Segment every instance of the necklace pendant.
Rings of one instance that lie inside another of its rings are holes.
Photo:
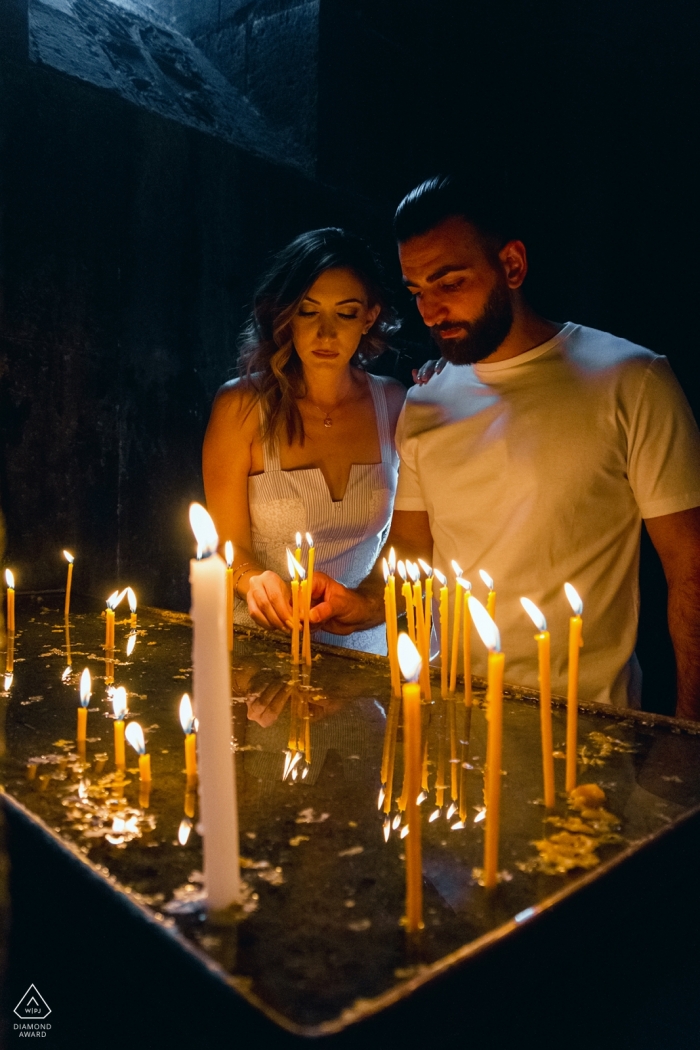
[[[332,419],[327,414],[323,421],[324,423],[324,427],[329,428],[332,426]]]

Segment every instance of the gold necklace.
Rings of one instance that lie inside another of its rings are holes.
[[[315,408],[320,412],[323,417],[323,424],[325,428],[329,428],[333,425],[333,421],[330,415],[330,411],[323,409],[313,401],[307,395],[305,399]],[[332,411],[335,412],[349,399],[350,395],[347,395],[333,407]]]

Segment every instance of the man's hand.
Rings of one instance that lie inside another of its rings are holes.
[[[357,590],[350,590],[324,573],[315,571],[313,581],[312,607],[310,613],[310,622],[314,628],[340,635],[347,635],[359,630],[364,630],[382,623],[384,619],[384,608],[380,593],[378,601],[375,588],[361,588]]]
[[[412,377],[416,385],[423,385],[427,384],[433,375],[439,375],[442,371],[447,363],[446,359],[441,357],[439,360],[430,359],[423,364],[419,369],[412,369]]]

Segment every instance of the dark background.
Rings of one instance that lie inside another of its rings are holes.
[[[698,9],[692,2],[417,0],[198,0],[143,0],[132,16],[105,0],[71,0],[74,20],[35,0],[0,0],[0,497],[8,534],[6,560],[15,569],[20,589],[60,587],[66,574],[60,548],[75,549],[75,587],[104,596],[119,584],[132,583],[144,603],[187,608],[188,502],[202,497],[199,454],[212,397],[235,363],[236,339],[257,277],[269,253],[306,228],[344,224],[374,240],[398,280],[389,222],[397,201],[418,179],[457,163],[504,175],[523,202],[531,261],[530,297],[545,315],[605,329],[668,355],[697,414],[700,397],[695,371],[697,80]],[[665,621],[663,573],[647,542],[643,550],[640,654],[645,670],[645,707],[672,709],[673,667]],[[204,56],[239,99],[225,102],[240,124],[212,120],[213,97],[182,64],[188,46]],[[398,299],[407,319],[399,358],[383,365],[408,380],[411,366],[429,356],[428,341],[407,300]],[[110,62],[111,82],[98,87],[81,51],[91,33]],[[160,25],[158,40],[143,27]]]

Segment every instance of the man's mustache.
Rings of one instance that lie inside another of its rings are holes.
[[[469,331],[471,327],[470,322],[464,321],[452,321],[450,322],[442,322],[431,326],[431,332],[438,332],[450,330],[454,330],[456,328],[461,328]]]

